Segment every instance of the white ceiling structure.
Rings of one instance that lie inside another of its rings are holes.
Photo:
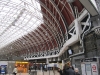
[[[0,0],[0,50],[2,50],[2,48],[6,46],[14,41],[15,41],[19,38],[20,38],[25,35],[34,30],[42,23],[43,23],[43,18],[41,12],[40,4],[37,1],[33,0],[33,2],[29,0],[26,0],[31,2],[27,2],[27,5],[24,0],[24,2],[20,0]],[[31,4],[32,2],[32,6]],[[12,50],[12,47],[11,48]],[[4,53],[4,50],[3,51]]]
[[[78,1],[80,0],[73,0],[72,4],[68,3],[67,0],[0,0],[0,56],[5,55],[7,59],[8,55],[9,57],[13,55],[14,56],[21,56],[21,55],[30,57],[44,57],[50,55],[57,55],[60,51],[66,41],[67,40],[68,40],[76,34],[74,25],[74,21],[76,18],[77,14],[82,14],[84,9],[83,5]],[[71,30],[71,26],[73,26],[72,28]]]

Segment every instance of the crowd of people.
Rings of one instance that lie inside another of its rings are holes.
[[[72,67],[70,62],[67,62],[64,66],[62,70],[59,68],[58,69],[59,74],[62,75],[80,75],[78,69],[79,68],[73,68],[73,65]]]

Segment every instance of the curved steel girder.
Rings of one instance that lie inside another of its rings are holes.
[[[19,43],[19,39],[18,41],[16,41],[12,43],[11,44],[11,45],[16,47],[16,49],[21,50],[23,47],[23,45]]]
[[[21,41],[21,43],[22,43],[22,42]]]
[[[20,50],[24,48],[23,43],[21,40],[21,38],[19,39],[14,42],[15,44],[15,45],[19,47],[19,51]]]
[[[52,26],[53,24],[49,18],[48,16],[49,21],[52,23]],[[57,31],[56,31],[57,33],[59,32]],[[53,33],[55,33],[54,31]],[[46,15],[46,17],[47,17],[47,16]],[[43,34],[43,36],[44,36],[44,35]]]
[[[44,37],[44,35],[38,28],[37,32],[38,30]],[[44,30],[46,29],[43,28],[42,30],[45,32]],[[33,36],[33,35],[32,34],[32,36]]]
[[[24,51],[27,51],[26,56],[28,56],[28,47],[26,42],[25,44],[22,45],[25,47],[22,47],[26,50]],[[20,40],[23,44],[23,41],[22,41],[23,39],[26,40],[25,38],[21,38],[22,40]]]
[[[53,37],[56,42],[57,43],[56,39],[57,40],[55,37],[55,31],[53,34],[53,31],[49,26],[47,22],[45,22],[45,27],[49,30],[47,31],[51,32],[52,36],[50,37]],[[51,38],[50,40],[52,43],[53,46],[54,44],[54,43]],[[54,49],[54,46],[53,47]]]
[[[19,51],[23,49],[25,49],[25,47],[21,39],[20,38],[17,42],[21,49],[17,50]],[[15,43],[16,43],[16,42],[15,41]]]
[[[26,45],[29,44],[28,49],[29,47],[29,51],[31,51],[30,48],[36,45],[33,44],[33,41],[31,37],[31,36],[28,35],[24,37],[27,39],[28,43],[26,43]]]
[[[30,33],[29,32],[29,34],[30,34]]]
[[[59,36],[58,39],[55,32],[49,24],[49,23],[45,21],[45,24],[47,25],[45,25],[49,30],[50,31],[52,32],[53,36],[56,41],[58,46],[60,46],[59,43]]]
[[[52,31],[54,30],[50,27],[52,26],[49,26],[49,23],[45,21],[45,25],[46,23],[45,27],[50,31],[54,38],[56,40],[55,38],[56,34],[55,36],[55,31]],[[43,34],[42,34],[40,30],[38,30],[42,35],[43,36],[45,35]],[[44,27],[43,29],[45,30]],[[57,37],[57,39],[58,39],[58,38]],[[56,42],[57,42],[58,41],[56,41]]]
[[[37,37],[38,35],[40,39],[40,36],[37,32]],[[42,28],[43,32],[45,29]],[[34,36],[30,34],[32,33],[28,33],[32,36]],[[39,31],[38,29],[37,31]],[[35,37],[36,39],[36,36]],[[46,37],[45,36],[45,38],[46,38]],[[40,43],[40,42],[39,41],[39,43]]]
[[[24,43],[26,44],[24,44],[27,48],[27,50],[30,45],[28,44],[30,43],[27,37],[26,36],[24,37],[23,35],[22,39],[24,39]]]
[[[18,49],[18,47],[14,44],[16,43],[12,43],[12,44],[8,46],[12,47],[12,49],[10,48],[12,50],[17,51]]]
[[[30,34],[27,36],[30,38],[29,36],[30,35],[33,36]],[[36,42],[32,40],[31,43],[32,42]],[[34,50],[39,50],[37,48]],[[29,41],[30,41],[31,40],[26,39]],[[33,37],[31,38],[32,39],[33,39]],[[25,43],[25,45],[26,45],[26,44]],[[34,46],[35,46],[35,45],[34,44]],[[24,47],[23,46],[23,48],[24,48]],[[29,42],[29,43],[30,43],[30,42]]]
[[[33,38],[35,39],[31,33],[29,33],[29,34],[27,37],[30,38],[30,36],[29,36],[30,34],[32,36],[30,42],[32,39],[32,43],[33,41],[34,43]],[[39,48],[38,50],[37,47],[35,47],[35,51],[36,49],[38,52]],[[32,44],[35,46],[37,46],[37,45]],[[38,40],[38,39],[37,38],[37,40]]]
[[[32,52],[31,47],[34,47],[32,46],[32,42],[29,38],[29,34],[28,36],[24,37],[23,38],[28,41],[25,45],[26,45],[28,52],[27,54],[29,54],[27,55],[31,54],[31,50]],[[37,50],[39,50],[38,48]],[[27,47],[27,45],[28,45],[28,46]]]
[[[61,31],[60,27],[58,26],[60,30]],[[61,34],[63,37],[62,31]]]
[[[40,1],[41,5],[47,10],[45,11],[49,11],[48,12],[52,17],[59,27],[60,29],[61,34],[63,37],[63,31],[62,33],[61,27],[58,20],[54,17],[54,14],[44,5],[45,4]]]
[[[23,47],[21,48],[26,48],[27,50],[26,42],[23,41],[23,39],[26,40],[24,38],[20,38],[18,42],[19,42],[19,44]]]
[[[74,19],[75,17],[75,15],[74,10],[70,3],[69,2],[69,6],[72,12]],[[67,9],[66,5],[65,8]]]
[[[35,32],[30,32],[32,33],[28,33],[33,37],[31,38],[35,38],[34,39],[38,44],[39,42],[36,36]],[[35,35],[34,36],[34,34],[35,34]]]
[[[43,42],[39,42],[42,43],[44,45],[45,42],[46,41],[47,44],[48,44],[48,41],[47,40],[45,40],[46,37],[45,38],[43,32],[40,31],[39,29],[37,29],[38,32],[41,35],[41,38],[42,38]],[[42,26],[40,27],[41,29],[44,30],[44,28],[42,28]],[[45,41],[44,41],[45,40]]]
[[[50,27],[48,23],[46,22],[44,23],[46,23],[45,27],[51,32],[51,35],[52,33],[54,38],[56,37],[54,37],[55,35],[54,36],[55,31],[53,34],[52,30],[52,29],[51,27],[51,31],[49,27]],[[54,43],[50,40],[52,43],[52,44]],[[45,35],[43,34],[42,34],[43,36]],[[39,31],[39,30],[38,29],[38,31]],[[40,30],[40,32],[41,32],[41,31]]]
[[[21,50],[23,47],[23,45],[19,43],[19,39],[18,41],[14,42],[15,46],[19,47],[18,48],[18,50]]]
[[[41,33],[43,32],[39,32],[38,29],[38,27],[35,31],[35,32],[40,39],[41,40],[40,43],[44,41],[42,37],[39,33]],[[44,37],[46,40],[45,34]],[[39,25],[39,27],[40,27],[40,26]]]
[[[47,36],[50,42],[53,42],[51,41],[51,38],[48,37],[51,37],[49,34],[47,35],[44,34],[45,36]],[[48,32],[41,26],[41,28],[44,32]],[[46,40],[47,43],[49,42]],[[52,43],[52,46],[53,46],[53,43]],[[51,34],[53,34],[51,33]],[[51,49],[49,48],[49,49]],[[45,39],[45,38],[44,38]],[[50,46],[49,46],[50,47]]]
[[[68,32],[68,25],[66,28],[67,23],[64,18],[64,17],[59,9],[56,5],[53,0],[49,0],[55,8],[56,11],[57,9],[57,13],[58,12],[61,19],[67,32]],[[65,22],[64,23],[64,21],[65,21]],[[64,36],[63,35],[63,37],[64,37]],[[64,41],[64,40],[63,39],[63,41]]]
[[[44,21],[47,25],[47,27],[48,25],[50,29],[51,28],[50,32],[52,30],[54,34],[54,38],[55,36],[56,38],[55,37],[56,41],[59,41],[59,39],[61,44],[61,39],[58,37],[56,37],[56,32],[58,36],[60,35],[58,31],[55,32],[55,30],[53,30],[51,26],[49,26],[49,24],[46,20]],[[53,23],[49,17],[47,17],[45,13],[43,13],[48,21],[51,23],[54,28],[56,28],[55,24],[53,24]],[[59,27],[58,26],[58,28],[59,28]],[[59,44],[59,43],[58,42],[58,44]]]
[[[32,37],[34,36],[30,34]],[[39,44],[35,45],[38,46],[38,45]],[[42,33],[42,32],[41,31],[41,33]],[[37,34],[38,34],[38,33],[37,32]]]

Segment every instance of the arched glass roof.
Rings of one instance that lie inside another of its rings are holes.
[[[75,0],[71,5],[66,1],[68,0],[0,0],[0,55],[6,55],[6,58],[14,56],[32,57],[44,57],[54,55],[58,55],[65,42],[70,39],[74,35],[71,33],[69,33],[69,31],[72,26],[74,27],[74,21],[77,16],[75,13],[80,13],[82,12],[84,7],[83,7],[79,1],[80,0]],[[75,11],[73,10],[76,10],[76,12]],[[74,7],[76,8],[73,8]]]
[[[17,39],[22,37],[24,35],[34,30],[42,23],[43,23],[43,18],[41,12],[41,8],[39,2],[38,2],[35,0],[26,0],[28,1],[22,0],[0,0],[0,48],[1,48],[7,45],[13,41]]]

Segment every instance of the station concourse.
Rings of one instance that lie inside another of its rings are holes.
[[[17,75],[60,75],[60,74],[57,69],[59,69],[63,70],[66,63],[69,62],[72,68],[77,68],[80,74],[81,75],[100,75],[100,0],[0,0],[0,74],[3,75],[12,75],[16,72],[13,73],[15,66],[17,70]]]

